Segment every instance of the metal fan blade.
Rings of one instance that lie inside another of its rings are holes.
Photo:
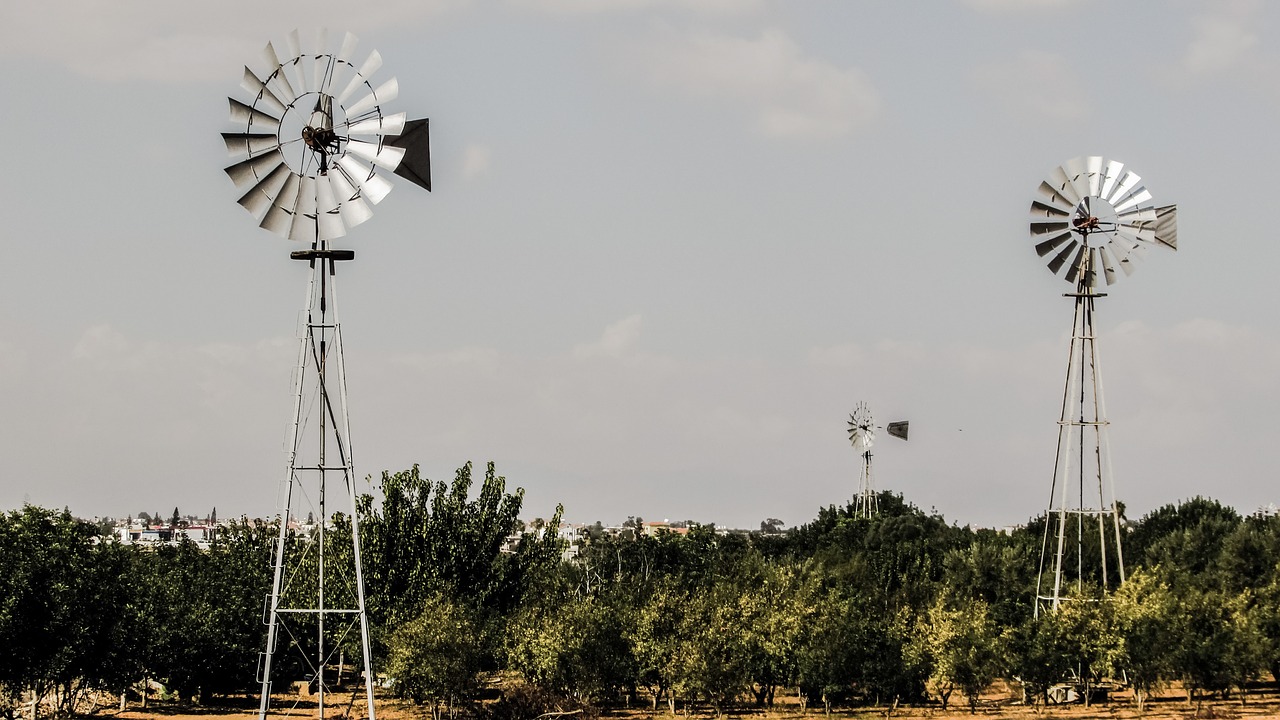
[[[267,211],[275,200],[286,181],[287,177],[291,174],[287,166],[281,162],[237,201],[257,219],[262,219]]]
[[[1119,214],[1142,203],[1149,201],[1152,197],[1149,191],[1142,187],[1139,187],[1126,199],[1114,206],[1115,211]]]
[[[405,149],[385,144],[380,148],[377,144],[356,140],[349,140],[347,144],[348,151],[380,167],[394,171],[404,157]]]
[[[1150,206],[1144,206],[1127,211],[1123,213],[1117,214],[1116,219],[1119,224],[1126,225],[1135,225],[1154,222],[1157,218],[1157,212],[1155,208]]]
[[[1134,188],[1141,181],[1141,177],[1131,171],[1127,171],[1123,175],[1117,182],[1110,194],[1103,198],[1114,206]]]
[[[335,197],[339,199],[339,205],[340,215],[345,226],[350,228],[360,224],[371,218],[372,212],[359,193],[347,179],[342,170],[330,172],[327,176]]]
[[[1068,230],[1070,226],[1069,222],[1055,221],[1045,221],[1043,222],[1032,222],[1030,225],[1030,231],[1033,236],[1060,232],[1064,230]]]
[[[242,133],[221,133],[230,156],[238,156],[251,157],[269,151],[279,146],[276,134]]]
[[[1085,158],[1086,178],[1088,185],[1088,196],[1099,196],[1102,182],[1103,164],[1103,158],[1099,156],[1092,156]]]
[[[1072,188],[1080,200],[1090,195],[1087,175],[1086,157],[1078,157],[1070,160],[1062,166]]]
[[[243,103],[232,98],[228,98],[230,106],[230,118],[231,122],[251,128],[257,125],[270,132],[278,131],[280,124],[280,119]]]
[[[358,117],[382,104],[394,100],[398,95],[398,81],[394,77],[381,85],[375,90],[348,108],[343,106],[348,117]]]
[[[340,214],[339,205],[331,185],[327,180],[317,179],[316,186],[317,222],[319,239],[324,240],[335,239],[346,235],[346,229]]]
[[[890,436],[897,437],[906,440],[908,439],[909,425],[909,421],[899,421],[895,422],[891,422],[887,425],[886,430]]]
[[[326,91],[333,95],[332,90],[345,87],[350,73],[354,68],[354,54],[359,41],[352,33],[346,32],[339,51],[333,57],[329,76],[326,86]]]
[[[1176,205],[1170,205],[1156,208],[1155,240],[1161,244],[1175,251],[1177,251]]]
[[[282,115],[286,110],[284,105],[266,86],[261,79],[256,76],[251,69],[245,66],[241,87],[255,96],[255,106],[259,103],[271,111]]]
[[[1086,287],[1091,288],[1097,287],[1097,279],[1099,270],[1101,263],[1098,248],[1092,248],[1088,251],[1088,255],[1084,269],[1085,274],[1084,283]]]
[[[1080,202],[1081,197],[1073,186],[1065,168],[1060,166],[1051,173],[1049,178],[1046,182],[1053,188],[1055,192],[1066,199],[1068,205],[1073,208]]]
[[[238,189],[257,182],[268,174],[279,165],[284,165],[285,161],[282,153],[278,149],[272,152],[247,159],[227,167],[225,171]]]
[[[321,28],[317,31],[314,41],[315,50],[312,60],[312,72],[313,84],[311,89],[316,92],[325,92],[331,81],[331,66],[333,62],[333,56],[328,54],[328,28]]]
[[[404,155],[398,167],[393,172],[431,192],[431,172],[429,130],[429,119],[408,120],[401,135],[385,137],[384,144],[405,149]]]
[[[1075,283],[1079,277],[1086,252],[1089,249],[1087,245],[1080,245],[1078,252],[1072,260],[1064,278],[1069,282]]]
[[[404,129],[406,114],[402,112],[388,116],[370,118],[353,124],[348,129],[348,135],[399,135]]]
[[[1039,201],[1033,201],[1031,208],[1031,213],[1032,217],[1049,217],[1066,218],[1070,216],[1070,211],[1066,209]]]
[[[286,105],[292,103],[298,96],[286,77],[283,65],[279,59],[272,43],[268,42],[263,51],[263,56],[268,65],[269,71],[266,81],[267,85],[274,88],[277,95]]]
[[[374,49],[345,88],[335,99],[338,104],[345,106],[346,101],[361,84],[367,84],[371,75],[381,67],[382,61],[379,52]]]
[[[298,199],[288,236],[292,240],[314,241],[318,238],[317,231],[316,206],[317,184],[315,178],[308,176],[302,176],[299,182]]]
[[[1103,182],[1098,196],[1104,199],[1110,197],[1113,190],[1123,171],[1123,164],[1116,161],[1109,161],[1104,172]]]
[[[1065,213],[1069,213],[1070,209],[1074,207],[1075,203],[1047,181],[1042,181],[1038,189],[1039,193],[1051,207],[1060,210]]]
[[[349,180],[361,190],[361,195],[374,204],[380,203],[392,189],[391,183],[376,174],[372,168],[365,166],[349,155],[344,154],[337,162],[339,166],[347,175]]]
[[[298,193],[300,186],[299,176],[290,172],[276,198],[267,211],[259,226],[277,235],[288,238],[292,226],[293,217],[298,201]]]
[[[1075,251],[1080,244],[1073,239],[1065,248],[1048,263],[1048,267],[1053,274],[1057,275],[1067,260],[1071,253]]]
[[[1073,237],[1069,231],[1038,243],[1035,247],[1037,253],[1041,258],[1048,254]]]
[[[1106,283],[1108,286],[1114,284],[1116,280],[1114,261],[1106,246],[1098,248]]]
[[[284,63],[291,78],[300,95],[310,91],[308,80],[304,71],[304,67],[301,61],[302,55],[298,30],[294,28],[286,37],[285,45],[288,56]]]

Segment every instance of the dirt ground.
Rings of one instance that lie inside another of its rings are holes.
[[[962,720],[966,718],[1004,718],[1034,720],[1233,720],[1248,718],[1280,718],[1280,695],[1272,685],[1251,690],[1243,705],[1238,698],[1227,700],[1215,698],[1188,705],[1185,696],[1175,687],[1148,702],[1145,712],[1139,713],[1130,692],[1118,693],[1107,702],[1087,708],[1077,704],[1035,708],[1010,702],[1005,694],[984,697],[975,715],[971,715],[963,698],[956,698],[946,713],[937,705],[923,707],[901,706],[890,712],[885,707],[835,710],[831,716],[837,720],[871,720],[875,718],[899,718],[903,720]],[[125,711],[101,710],[92,717],[125,720],[254,720],[257,716],[257,701],[247,699],[234,701],[217,707],[199,708],[158,703],[145,710],[133,705]],[[761,720],[826,720],[820,707],[802,713],[794,697],[785,697],[769,710],[743,710],[729,713],[729,718],[757,718]],[[377,717],[387,720],[430,720],[430,709],[391,699],[379,699],[376,704]],[[318,715],[314,702],[281,698],[273,706],[273,717],[314,718]],[[365,718],[360,697],[350,706],[351,696],[331,697],[325,718]],[[614,709],[603,712],[600,717],[621,720],[661,720],[672,717],[664,709],[654,716],[645,709]],[[708,708],[689,712],[677,711],[676,720],[687,718],[709,720],[714,717]]]

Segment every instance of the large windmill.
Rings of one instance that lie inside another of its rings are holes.
[[[848,434],[850,442],[861,459],[859,488],[854,498],[854,517],[868,518],[879,512],[878,493],[875,487],[872,462],[874,441],[877,429],[886,429],[889,435],[907,440],[909,425],[908,421],[891,422],[884,428],[875,425],[872,415],[865,402],[859,402],[848,422]]]
[[[1038,197],[1032,204],[1030,230],[1039,257],[1049,257],[1048,269],[1073,286],[1074,322],[1059,427],[1059,438],[1047,512],[1036,592],[1035,614],[1058,609],[1074,579],[1078,593],[1086,582],[1097,582],[1104,590],[1125,579],[1120,524],[1111,463],[1100,360],[1093,323],[1095,299],[1107,295],[1097,290],[1101,279],[1107,286],[1118,280],[1117,269],[1129,276],[1137,262],[1151,246],[1176,250],[1176,206],[1155,207],[1139,176],[1125,169],[1121,163],[1094,156],[1073,159],[1058,168],[1040,185]]]
[[[281,489],[278,536],[272,566],[272,587],[263,609],[268,638],[257,668],[261,691],[259,718],[265,718],[270,709],[272,678],[288,651],[291,665],[309,678],[317,697],[319,717],[324,719],[333,666],[342,671],[344,646],[359,637],[368,718],[374,718],[372,667],[347,404],[347,389],[336,303],[335,273],[338,261],[354,260],[354,250],[335,249],[331,242],[371,217],[370,205],[380,202],[393,187],[377,170],[388,170],[430,190],[430,164],[427,119],[406,121],[404,113],[386,115],[382,106],[396,97],[399,88],[394,78],[375,86],[371,78],[383,62],[376,50],[356,65],[356,37],[346,33],[337,52],[332,52],[323,29],[304,52],[296,29],[282,45],[266,44],[259,73],[246,66],[241,87],[249,94],[245,103],[230,97],[230,114],[238,132],[222,134],[229,152],[237,161],[225,170],[243,194],[239,201],[264,229],[305,245],[290,256],[310,266],[305,312],[306,322],[295,371],[294,405],[287,471]],[[349,521],[350,548],[331,547],[329,484],[340,480]],[[317,519],[308,536],[293,538],[288,527],[301,510]]]

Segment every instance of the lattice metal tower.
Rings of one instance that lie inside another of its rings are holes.
[[[1050,257],[1048,268],[1074,286],[1074,292],[1063,294],[1074,299],[1074,319],[1059,427],[1059,437],[1046,517],[1036,591],[1035,614],[1057,610],[1075,585],[1076,596],[1081,596],[1085,583],[1097,584],[1105,591],[1124,581],[1121,519],[1115,495],[1100,358],[1094,326],[1095,299],[1107,296],[1097,290],[1099,278],[1114,284],[1117,268],[1127,275],[1149,247],[1161,246],[1176,250],[1176,206],[1154,207],[1150,203],[1151,196],[1134,173],[1124,170],[1122,164],[1099,157],[1081,157],[1063,164],[1039,187],[1039,198],[1031,204],[1031,235],[1039,256]]]
[[[337,52],[329,52],[327,33],[321,30],[307,53],[301,50],[297,30],[279,47],[268,42],[263,54],[264,73],[245,68],[242,86],[250,95],[249,103],[230,98],[231,118],[239,132],[223,134],[229,153],[238,160],[225,170],[243,194],[239,201],[265,229],[310,247],[290,254],[310,264],[303,329],[294,379],[292,430],[287,449],[288,465],[279,500],[279,526],[272,566],[272,586],[263,609],[268,638],[257,669],[261,688],[259,718],[265,718],[271,710],[273,676],[305,677],[314,691],[319,718],[325,718],[330,694],[342,680],[347,652],[360,654],[366,716],[374,719],[374,673],[372,668],[341,331],[336,312],[336,263],[354,259],[354,251],[333,248],[332,242],[372,216],[369,205],[379,203],[393,188],[376,170],[388,170],[430,190],[427,119],[406,121],[404,113],[386,115],[381,108],[399,92],[395,78],[375,87],[369,81],[382,62],[375,50],[357,67],[353,62],[357,39],[348,32]],[[295,519],[305,513],[315,522],[299,527]],[[341,509],[344,521],[335,523],[335,510]],[[340,491],[336,508],[329,494]]]

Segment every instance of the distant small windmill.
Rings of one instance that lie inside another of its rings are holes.
[[[872,448],[874,444],[876,430],[885,428],[890,436],[908,440],[909,421],[890,422],[886,427],[875,426],[872,415],[865,402],[859,402],[852,414],[848,423],[848,433],[851,444],[862,459],[859,488],[854,500],[854,516],[868,518],[879,511],[878,496],[874,482],[872,462]]]

